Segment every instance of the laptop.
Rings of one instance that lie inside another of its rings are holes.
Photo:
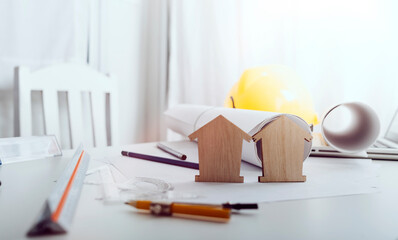
[[[334,157],[365,158],[369,158],[379,160],[398,160],[398,109],[397,109],[384,136],[384,137],[378,139],[371,147],[366,150],[367,156],[364,154],[358,154],[342,153],[336,150],[329,146],[320,133],[314,133],[313,145],[311,151],[310,156],[325,156]]]

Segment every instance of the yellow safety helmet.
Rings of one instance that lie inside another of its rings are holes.
[[[224,107],[257,110],[293,114],[298,116],[305,120],[308,124],[318,124],[318,119],[317,115],[314,111],[312,100],[310,95],[304,84],[292,68],[281,65],[267,65],[246,70],[243,74],[238,82],[233,86],[225,100]]]

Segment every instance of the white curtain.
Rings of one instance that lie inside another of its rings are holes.
[[[221,106],[229,90],[246,68],[270,64],[284,64],[295,69],[311,92],[315,108],[320,117],[330,106],[347,101],[361,101],[373,107],[379,115],[384,130],[398,105],[398,46],[398,2],[391,0],[374,0],[350,1],[342,0],[328,1],[306,0],[302,1],[288,0],[275,1],[271,0],[223,0],[219,1],[201,0],[171,0],[170,92],[169,97],[170,106],[179,103],[191,103]]]
[[[162,0],[138,0],[134,1],[118,0],[90,0],[90,53],[89,61],[90,65],[105,73],[111,73],[118,79],[119,93],[119,122],[121,133],[120,143],[124,144],[153,141],[165,139],[166,130],[162,120],[162,114],[167,105],[167,78],[168,66],[167,62],[168,36],[168,1]]]
[[[165,128],[161,120],[162,113],[167,107],[180,103],[191,103],[221,106],[229,90],[246,68],[274,63],[287,65],[295,69],[305,82],[312,95],[316,109],[320,116],[330,105],[347,101],[361,101],[369,104],[378,112],[384,127],[398,105],[398,74],[395,69],[398,62],[398,18],[395,14],[398,10],[398,2],[391,0],[335,1],[295,0],[220,0],[216,1],[204,0],[121,0],[117,1],[105,0],[66,1],[38,0],[32,2],[21,0],[7,0],[0,3],[0,137],[12,137],[13,113],[13,67],[19,65],[26,65],[35,68],[54,63],[69,61],[88,63],[105,73],[112,73],[119,79],[121,144],[164,139]]]
[[[167,7],[167,1],[155,0],[39,0],[33,1],[19,0],[0,1],[0,137],[13,137],[13,83],[14,67],[22,65],[35,69],[56,63],[67,62],[76,62],[89,65],[101,72],[113,75],[119,88],[119,104],[120,114],[118,120],[120,132],[119,143],[124,144],[146,141],[157,140],[163,137],[165,130],[160,120],[166,104],[167,64],[167,20],[168,16]],[[32,102],[38,109],[34,111],[35,117],[40,117],[40,95]],[[43,127],[34,125],[35,134],[39,135],[45,133]]]
[[[36,69],[48,65],[63,62],[72,62],[85,63],[87,58],[87,46],[88,41],[87,36],[87,2],[78,0],[66,1],[40,0],[31,1],[19,0],[6,0],[0,2],[0,137],[10,137],[14,136],[13,127],[13,89],[14,67],[23,65],[32,69]],[[37,101],[33,101],[33,108],[37,105]]]

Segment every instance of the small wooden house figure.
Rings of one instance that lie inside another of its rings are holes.
[[[199,175],[195,175],[195,182],[234,182],[241,183],[245,180],[240,174],[242,147],[242,140],[251,141],[252,137],[221,115],[220,115],[196,131],[189,135],[190,140],[198,139],[199,163]]]
[[[307,177],[302,175],[304,150],[304,141],[311,141],[312,137],[311,133],[304,130],[288,117],[284,115],[282,115],[267,125],[253,136],[254,143],[261,140],[262,154],[262,166],[263,176],[259,176],[259,182],[305,182]]]

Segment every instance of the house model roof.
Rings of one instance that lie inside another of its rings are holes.
[[[242,130],[237,126],[230,121],[228,119],[221,115],[220,115],[215,118],[194,132],[188,136],[191,140],[192,140],[198,137],[197,134],[203,131],[211,131],[218,132],[219,129],[220,131],[220,126],[223,127],[230,127],[237,131],[246,141],[250,141],[251,140],[251,136]]]

